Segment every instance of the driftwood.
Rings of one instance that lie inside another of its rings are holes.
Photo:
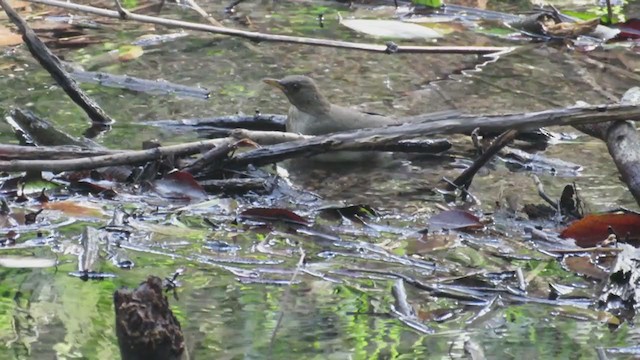
[[[29,0],[29,2],[59,7],[71,10],[85,12],[107,17],[123,19],[165,26],[239,37],[255,41],[267,41],[309,45],[358,50],[383,53],[420,53],[443,54],[468,54],[485,55],[497,53],[504,53],[514,49],[510,47],[455,46],[408,46],[391,43],[384,45],[350,42],[334,40],[299,37],[294,36],[266,34],[216,26],[155,17],[130,13],[125,11],[121,12],[55,0]]]
[[[164,294],[162,280],[156,276],[151,276],[135,290],[121,289],[114,292],[114,300],[116,319],[116,331],[122,359],[127,360],[155,359],[160,360],[176,360],[185,359],[187,352],[180,324],[170,309],[167,298]]]
[[[94,123],[108,124],[114,122],[93,100],[84,93],[63,67],[60,61],[42,42],[24,20],[9,4],[7,0],[0,0],[0,4],[7,14],[10,19],[19,29],[23,39],[32,54],[38,61],[51,75],[73,101],[83,109]]]

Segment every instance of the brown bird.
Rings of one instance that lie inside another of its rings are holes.
[[[286,125],[286,131],[309,135],[317,135],[335,132],[367,128],[380,127],[402,123],[398,120],[382,115],[363,112],[330,103],[320,91],[317,85],[311,78],[300,75],[290,75],[278,80],[269,78],[262,81],[283,91],[291,104],[288,114]]]

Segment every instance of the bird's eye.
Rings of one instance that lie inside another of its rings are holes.
[[[294,90],[298,90],[300,88],[300,84],[296,83],[294,83],[293,82],[292,87]]]

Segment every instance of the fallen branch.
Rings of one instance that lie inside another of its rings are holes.
[[[638,117],[629,117],[606,123],[587,125],[576,125],[575,128],[605,142],[612,158],[621,176],[623,182],[625,183],[638,204],[640,204],[640,139],[634,123],[625,120],[638,120]],[[634,87],[626,92],[621,100],[622,106],[637,106],[640,102],[640,88]]]
[[[524,130],[553,125],[570,125],[603,122],[625,119],[640,119],[640,108],[630,105],[603,105],[550,110],[540,112],[485,116],[461,116],[456,119],[448,119],[423,123],[413,123],[381,128],[365,129],[306,138],[281,144],[272,145],[238,154],[228,160],[227,165],[266,164],[298,156],[307,156],[325,152],[346,150],[357,151],[383,149],[390,144],[398,143],[404,140],[435,134],[445,134],[470,132],[476,128],[496,132],[508,129]],[[92,169],[102,167],[129,164],[137,164],[158,159],[166,155],[181,156],[195,154],[219,145],[228,139],[224,138],[164,147],[147,150],[136,151],[70,160],[42,160],[0,161],[0,171],[64,171]]]
[[[106,150],[106,148],[90,139],[82,137],[78,138],[70,135],[56,128],[54,124],[48,120],[38,117],[30,111],[17,108],[11,111],[11,115],[6,118],[10,125],[26,135],[27,138],[37,146],[77,146],[83,148],[97,150]]]
[[[39,147],[15,145],[8,145],[0,144],[0,160],[50,160],[71,159],[120,153],[123,151],[111,150],[87,149],[74,146],[59,146]]]
[[[115,121],[107,115],[89,96],[85,94],[62,66],[60,61],[42,42],[24,20],[9,4],[6,0],[0,0],[0,4],[10,19],[18,28],[24,41],[31,53],[43,67],[63,89],[75,103],[81,107],[93,122],[103,124],[109,124]]]
[[[450,149],[452,145],[447,139],[426,139],[424,140],[403,140],[396,142],[384,144],[377,144],[373,142],[369,144],[362,144],[361,148],[365,150],[388,152],[404,152],[427,153],[439,153]],[[228,134],[238,139],[248,139],[261,145],[272,145],[281,143],[314,138],[314,136],[304,135],[289,132],[271,131],[251,131],[243,129],[234,129]]]
[[[225,142],[228,139],[211,139],[213,140],[195,142],[161,147],[145,150],[128,151],[120,153],[75,159],[53,160],[28,160],[0,161],[0,171],[48,171],[57,172],[68,171],[87,170],[105,167],[123,165],[134,165],[160,159],[167,156],[183,156],[196,154],[208,150]]]
[[[467,54],[486,55],[493,54],[497,56],[510,51],[515,48],[511,47],[454,46],[407,46],[390,43],[383,45],[332,40],[260,33],[209,25],[155,17],[126,12],[126,19],[146,23],[150,23],[165,26],[239,37],[255,41],[265,41],[289,43],[348,49],[384,53],[420,53],[443,54]],[[27,0],[30,2],[59,7],[71,10],[85,12],[107,17],[120,19],[123,17],[118,11],[110,10],[55,0]]]
[[[419,123],[410,123],[382,128],[366,129],[331,134],[280,144],[265,147],[238,154],[229,160],[230,165],[244,165],[248,164],[261,165],[276,162],[292,157],[307,156],[330,151],[351,150],[367,150],[373,147],[419,137],[437,134],[468,133],[479,127],[482,131],[501,132],[510,129],[522,131],[553,125],[568,125],[594,123],[630,119],[640,119],[640,110],[637,106],[625,105],[601,105],[597,106],[578,107],[555,109],[537,112],[502,115],[478,116],[463,115],[455,119],[449,119]]]

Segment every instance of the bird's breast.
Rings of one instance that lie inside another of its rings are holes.
[[[326,123],[324,116],[321,115],[311,114],[301,111],[295,106],[291,106],[289,110],[286,125],[286,130],[290,132],[298,133],[306,135],[318,135],[333,132],[330,125]]]

